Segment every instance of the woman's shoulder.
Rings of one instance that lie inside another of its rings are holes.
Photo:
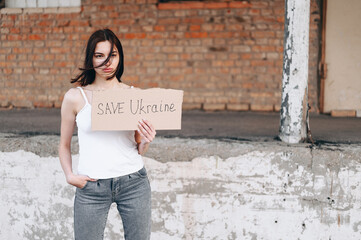
[[[73,102],[73,103],[78,101],[80,96],[82,96],[79,94],[81,94],[79,89],[75,87],[74,88],[70,88],[64,95],[64,101],[66,101]]]

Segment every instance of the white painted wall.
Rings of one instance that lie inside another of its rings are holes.
[[[81,0],[5,0],[5,7],[8,8],[34,8],[41,7],[39,8],[54,7],[72,7],[81,6]]]
[[[361,26],[360,22],[361,4],[361,0],[349,0],[345,1],[333,0],[327,0],[326,31],[326,54],[327,74],[325,82],[325,90],[324,111],[329,112],[332,110],[361,110]]]
[[[326,149],[311,149],[303,145],[291,147],[277,143],[240,143],[238,147],[245,150],[243,154],[225,159],[216,156],[198,157],[191,161],[171,162],[162,163],[150,158],[144,158],[149,175],[152,191],[152,240],[207,239],[252,239],[265,240],[296,239],[305,240],[336,239],[359,240],[361,235],[361,146],[347,145],[330,146]],[[0,239],[22,240],[27,239],[72,239],[73,231],[73,209],[74,187],[67,185],[57,157],[40,157],[32,153],[21,150],[16,152],[0,152]],[[113,204],[109,214],[106,230],[105,239],[122,239],[121,221]],[[78,155],[73,155],[74,165],[78,162]]]

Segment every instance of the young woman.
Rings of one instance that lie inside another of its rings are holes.
[[[111,204],[115,202],[122,219],[125,239],[136,240],[150,239],[151,215],[151,195],[149,182],[141,154],[145,153],[157,133],[149,121],[143,120],[139,122],[137,131],[91,131],[91,106],[92,92],[100,90],[132,88],[121,81],[124,68],[122,47],[120,41],[112,31],[108,29],[95,31],[90,37],[87,44],[84,67],[80,69],[81,73],[70,82],[80,85],[76,88],[72,88],[65,93],[61,109],[61,132],[59,148],[59,158],[68,183],[76,187],[74,206],[74,231],[76,240],[97,240],[103,238],[108,212]],[[78,172],[74,174],[72,170],[71,141],[75,124],[78,128],[79,156]]]

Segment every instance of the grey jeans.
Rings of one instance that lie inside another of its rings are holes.
[[[103,239],[109,208],[114,201],[117,205],[117,208],[122,219],[124,231],[124,236],[126,240],[146,240],[150,239],[151,218],[151,190],[145,167],[140,170],[131,174],[114,178],[106,179],[100,179],[95,182],[88,181],[82,189],[77,188],[74,203],[74,226],[75,240],[98,240]]]

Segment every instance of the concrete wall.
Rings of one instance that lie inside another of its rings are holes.
[[[304,144],[289,146],[278,142],[260,143],[244,143],[186,139],[187,144],[181,144],[186,140],[157,138],[154,145],[159,153],[159,159],[145,158],[152,189],[152,239],[157,240],[184,239],[301,239],[309,240],[317,239],[336,239],[359,240],[361,232],[361,145],[325,145],[320,148],[312,148]],[[72,239],[72,223],[74,188],[66,184],[57,156],[41,157],[30,152],[21,150],[14,152],[0,152],[0,169],[1,173],[0,192],[0,239]],[[197,147],[206,144],[219,150],[219,156],[207,156],[207,152],[198,152],[198,157],[173,162],[165,160],[173,153],[168,141],[176,144],[186,152],[189,145],[194,153]],[[122,239],[121,221],[113,204],[109,215],[105,239]],[[228,149],[230,145],[238,153],[231,157],[222,158],[224,149]],[[73,155],[75,165],[79,155]]]
[[[123,79],[125,83],[143,88],[158,87],[181,89],[185,91],[184,109],[231,110],[276,111],[280,109],[281,96],[284,11],[284,0],[268,0],[232,1],[224,0],[158,4],[157,0],[118,1],[82,0],[81,7],[59,8],[5,8],[0,10],[0,90],[0,107],[60,107],[63,95],[70,86],[70,79],[77,74],[77,67],[81,65],[85,42],[93,31],[100,28],[110,27],[121,39],[125,55],[125,71]],[[312,111],[317,111],[317,88],[318,34],[320,14],[318,0],[311,0],[309,94]]]

